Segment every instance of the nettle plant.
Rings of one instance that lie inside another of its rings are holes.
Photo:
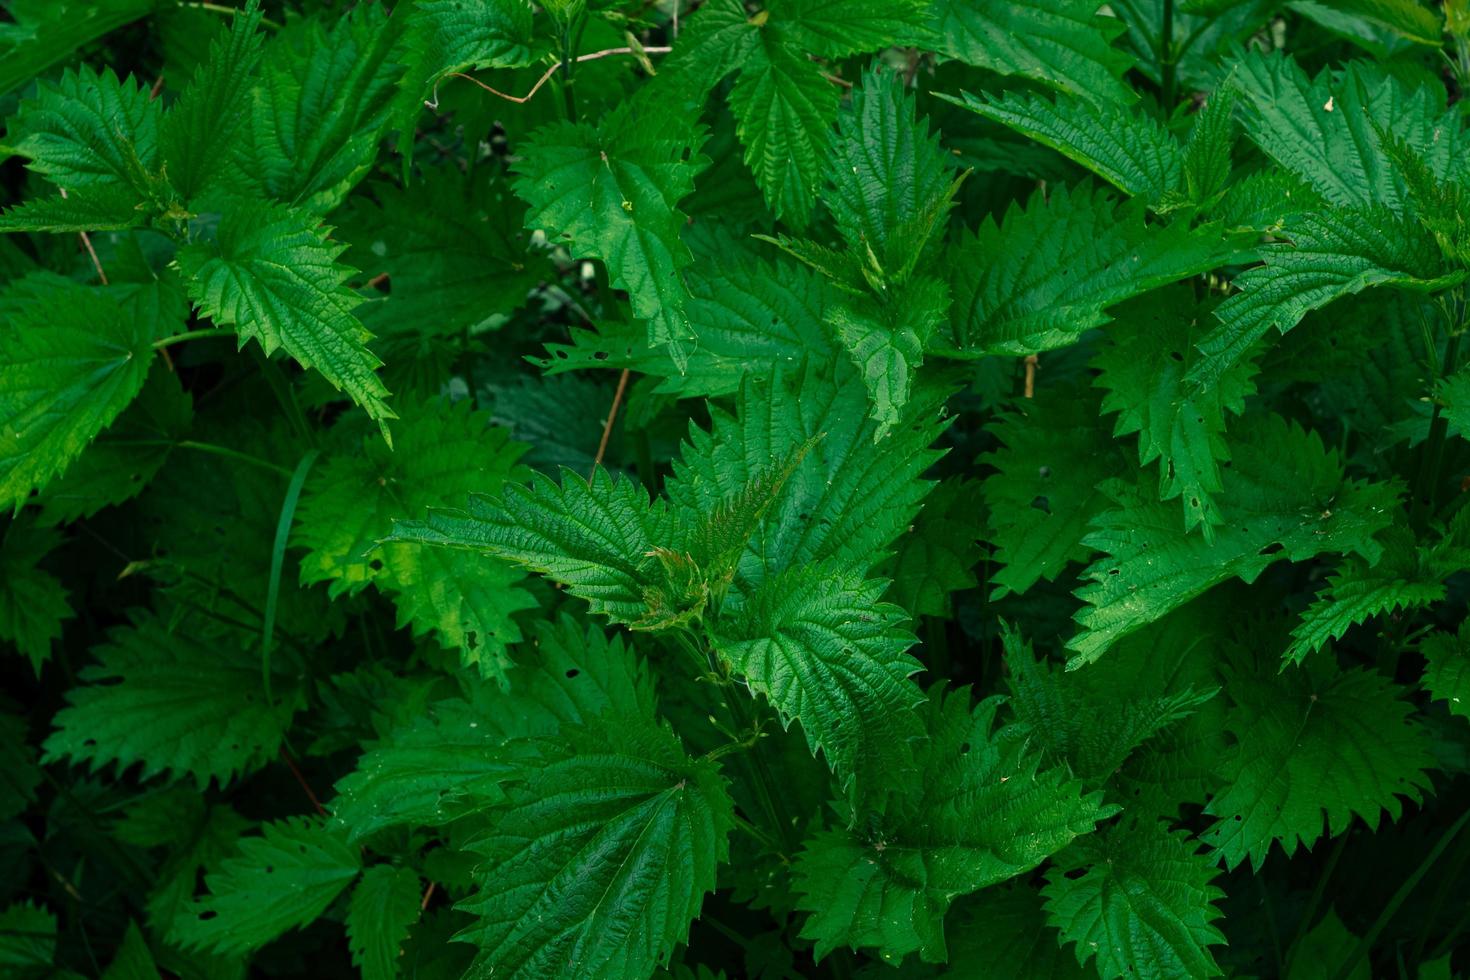
[[[636,978],[1451,977],[1470,968],[1470,624],[1470,359],[1462,349],[1470,268],[1470,9],[1404,0],[1038,0],[638,0],[405,0],[399,3],[12,2],[0,30],[7,205],[0,222],[0,639],[10,660],[0,711],[0,973],[7,977]]]

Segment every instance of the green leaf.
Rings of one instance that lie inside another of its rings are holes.
[[[518,67],[530,63],[533,9],[526,0],[417,0],[395,7],[395,17],[403,17],[406,22],[394,25],[403,38],[402,58],[407,63],[392,121],[399,131],[398,149],[403,158],[405,183],[410,172],[415,138],[415,121],[427,102],[437,108],[436,87],[449,74],[494,67]]]
[[[839,355],[824,319],[838,292],[823,276],[783,255],[769,262],[752,248],[750,240],[737,238],[726,230],[697,223],[686,234],[696,262],[684,274],[689,294],[687,308],[691,321],[699,324],[699,340],[682,372],[662,350],[648,346],[645,331],[635,325],[603,321],[597,331],[573,329],[571,345],[547,344],[548,357],[539,363],[548,374],[594,368],[628,368],[660,379],[657,392],[691,397],[728,395],[740,390],[751,362],[828,365]]]
[[[8,94],[36,76],[71,57],[74,52],[116,29],[154,11],[157,0],[92,0],[86,3],[54,2],[15,3],[8,8],[10,18],[0,30],[0,94]]]
[[[838,114],[836,136],[826,163],[826,191],[821,195],[851,251],[871,255],[885,276],[901,283],[916,266],[936,224],[941,226],[951,203],[952,167],[927,121],[917,115],[913,98],[905,92],[901,78],[894,72],[875,69],[864,74],[862,84],[853,90],[851,105]]]
[[[227,31],[214,35],[207,57],[164,118],[160,134],[160,145],[169,183],[187,205],[194,205],[206,191],[220,190],[239,183],[242,177],[231,169],[239,151],[241,134],[251,120],[250,92],[261,55],[259,0],[251,0],[235,13]]]
[[[1221,465],[1231,459],[1225,436],[1227,414],[1242,415],[1247,397],[1255,393],[1255,366],[1249,359],[1236,362],[1223,373],[1217,384],[1202,390],[1186,380],[1197,355],[1194,344],[1198,335],[1208,329],[1213,311],[1195,301],[1190,290],[1181,287],[1162,290],[1120,308],[1108,332],[1109,344],[1092,361],[1100,373],[1095,384],[1107,390],[1102,402],[1103,413],[1118,412],[1113,434],[1119,437],[1138,433],[1138,463],[1143,466],[1158,462],[1160,500],[1181,499],[1186,530],[1200,526],[1208,541],[1213,537],[1213,528],[1228,519],[1230,503],[1221,499]]]
[[[1426,636],[1418,646],[1426,661],[1425,671],[1421,683],[1435,701],[1445,701],[1451,713],[1470,718],[1470,620],[1462,623],[1457,633],[1439,631]]]
[[[664,489],[673,505],[693,511],[707,510],[741,490],[776,461],[791,459],[809,446],[751,540],[739,567],[738,581],[752,587],[788,569],[826,560],[865,575],[889,556],[895,541],[907,530],[933,483],[919,478],[942,453],[930,448],[944,428],[934,391],[908,404],[903,421],[884,442],[875,444],[876,423],[867,417],[867,399],[859,379],[838,370],[836,380],[809,368],[799,373],[777,373],[767,382],[749,376],[737,399],[734,415],[711,405],[711,430],[690,428],[689,443]]]
[[[751,17],[740,0],[711,0],[701,5],[682,25],[671,52],[660,67],[657,85],[670,87],[692,102],[702,104],[709,91],[726,76],[744,64],[754,49],[764,43],[761,38],[764,25],[770,18]]]
[[[201,313],[221,325],[238,329],[242,343],[255,338],[268,355],[281,347],[305,367],[314,368],[336,389],[344,391],[386,430],[386,421],[395,417],[385,400],[389,393],[374,372],[380,363],[365,344],[372,337],[353,312],[361,300],[346,284],[354,271],[335,262],[344,247],[328,240],[329,231],[306,212],[274,204],[236,202],[222,216],[213,242],[190,244],[179,250],[177,263],[188,280],[188,294]]]
[[[372,185],[373,202],[356,195],[340,234],[354,245],[345,260],[361,268],[365,277],[388,276],[389,295],[359,307],[358,313],[371,330],[389,340],[405,336],[415,343],[428,336],[461,336],[497,324],[526,302],[539,282],[555,276],[541,251],[533,251],[529,233],[524,231],[525,208],[501,180],[485,180],[482,173],[461,174],[455,166],[437,169],[404,190],[388,184]]]
[[[1190,368],[1190,380],[1201,387],[1221,383],[1223,377],[1274,325],[1283,334],[1295,327],[1308,312],[1371,287],[1387,286],[1419,293],[1435,292],[1465,281],[1466,271],[1448,268],[1433,237],[1414,221],[1397,217],[1383,207],[1361,208],[1343,207],[1300,215],[1282,235],[1291,240],[1262,246],[1260,250],[1266,264],[1249,269],[1233,281],[1240,288],[1214,310],[1220,323],[1196,345],[1203,355]]]
[[[586,729],[565,732],[516,788],[490,831],[470,845],[487,863],[476,873],[477,894],[459,907],[477,917],[458,937],[479,947],[473,975],[505,977],[603,977],[624,980],[646,977],[683,941],[706,893],[715,888],[717,864],[727,857],[726,837],[735,820],[723,778],[711,761],[691,759],[670,730],[637,716],[615,718]]]
[[[104,186],[81,192],[69,192],[67,197],[38,198],[12,206],[0,214],[0,232],[87,232],[123,230],[139,226],[146,220],[146,213],[139,207],[137,196],[131,189],[112,186]]]
[[[1441,402],[1443,414],[1449,424],[1470,439],[1470,366],[1438,381],[1435,391],[1436,398]]]
[[[923,352],[947,314],[950,296],[946,282],[924,275],[898,287],[881,303],[865,296],[838,298],[828,309],[828,322],[862,377],[871,402],[870,416],[879,424],[873,438],[880,442],[901,420],[923,360]]]
[[[1010,705],[1018,724],[1028,732],[1034,744],[1043,750],[1047,761],[1063,766],[1090,786],[1103,786],[1139,747],[1195,711],[1216,693],[1215,688],[1199,691],[1191,687],[1162,691],[1133,657],[1111,657],[1085,671],[1060,672],[1044,658],[1038,662],[1028,641],[1003,623],[1001,637],[1009,672]]]
[[[948,970],[959,976],[982,976],[990,980],[1087,980],[1093,974],[1080,968],[1072,956],[1062,948],[1058,934],[1046,921],[1040,894],[1026,883],[990,887],[956,904],[948,939]]]
[[[0,439],[0,508],[19,508],[32,493],[60,475],[84,448],[116,418],[142,387],[152,361],[151,340],[147,327],[129,316],[108,291],[89,288],[43,272],[11,284],[0,298]]]
[[[298,817],[263,824],[261,836],[242,838],[238,850],[205,879],[209,894],[197,901],[172,924],[171,938],[185,947],[236,955],[252,952],[294,928],[304,926],[318,918],[344,889],[356,878],[361,867],[361,854],[316,820]]]
[[[1365,669],[1340,670],[1326,658],[1314,658],[1278,674],[1274,668],[1236,670],[1228,678],[1226,690],[1234,705],[1226,724],[1237,743],[1220,765],[1222,787],[1203,811],[1217,821],[1200,836],[1232,869],[1248,857],[1257,873],[1275,841],[1289,858],[1301,844],[1310,849],[1323,835],[1336,836],[1347,831],[1356,815],[1373,831],[1384,811],[1395,821],[1402,811],[1401,797],[1416,804],[1430,785],[1426,771],[1434,765],[1427,731],[1409,718],[1414,707],[1400,697],[1401,689],[1386,677]]]
[[[835,86],[824,78],[821,67],[782,44],[763,30],[759,44],[753,47],[730,93],[729,103],[737,124],[737,132],[744,149],[744,157],[772,213],[799,229],[810,220],[825,161],[831,128],[838,114],[839,94]]]
[[[436,400],[404,409],[392,451],[377,438],[364,438],[355,454],[334,456],[314,469],[297,512],[297,543],[310,549],[300,566],[302,583],[329,582],[329,595],[354,594],[370,583],[394,598],[401,622],[419,635],[432,630],[445,647],[459,650],[462,661],[493,677],[503,669],[507,648],[522,637],[513,615],[536,604],[520,585],[522,575],[501,562],[466,553],[407,543],[378,543],[391,535],[394,519],[422,517],[430,508],[461,505],[473,489],[497,493],[506,481],[523,477],[518,461],[526,447],[510,441],[508,430],[492,426],[489,414],[473,412],[468,404]]]
[[[28,902],[16,902],[8,905],[0,914],[0,966],[13,971],[20,977],[45,976],[50,972],[57,943],[57,923],[54,915],[42,907]]]
[[[1109,322],[1108,308],[1137,295],[1204,272],[1225,260],[1230,251],[1217,224],[1190,229],[1187,222],[1147,223],[1145,203],[1137,198],[1120,204],[1107,193],[1083,187],[1035,193],[1023,208],[1013,204],[999,224],[988,217],[977,234],[965,234],[949,262],[957,272],[952,282],[954,305],[952,316],[958,350],[940,351],[951,356],[974,357],[986,354],[1022,355],[1070,345],[1086,330]]]
[[[540,624],[533,645],[522,647],[517,664],[506,673],[506,688],[485,681],[473,685],[466,699],[444,700],[394,730],[362,756],[356,771],[337,783],[338,797],[332,804],[335,825],[345,829],[353,843],[386,828],[403,825],[440,826],[505,800],[500,784],[520,773],[528,755],[519,740],[555,734],[564,727],[588,724],[605,714],[627,717],[652,717],[655,697],[646,668],[620,636],[610,639],[597,627],[585,627],[565,617]]]
[[[1333,907],[1329,906],[1326,913],[1306,935],[1291,948],[1289,955],[1290,968],[1286,980],[1335,980],[1343,967],[1348,966],[1347,957],[1356,949],[1358,937],[1344,925]],[[1372,980],[1371,964],[1363,957],[1343,975],[1344,980]]]
[[[1233,576],[1252,583],[1265,568],[1279,560],[1302,561],[1323,553],[1354,553],[1376,563],[1383,548],[1372,536],[1388,527],[1398,506],[1398,488],[1393,484],[1361,482],[1345,478],[1338,454],[1325,449],[1319,437],[1273,415],[1243,427],[1233,445],[1233,466],[1222,474],[1222,498],[1230,501],[1229,522],[1216,528],[1213,543],[1184,531],[1162,503],[1119,480],[1105,487],[1115,506],[1095,519],[1096,528],[1082,542],[1105,553],[1086,570],[1087,583],[1076,594],[1088,605],[1074,617],[1083,629],[1069,642],[1073,666],[1097,659],[1117,640]]]
[[[1345,207],[1383,206],[1401,214],[1407,201],[1403,185],[1385,151],[1380,132],[1391,134],[1423,154],[1428,171],[1443,179],[1455,174],[1465,153],[1466,138],[1458,111],[1446,112],[1443,89],[1437,85],[1423,85],[1411,90],[1382,68],[1354,62],[1338,75],[1326,70],[1310,80],[1294,60],[1277,52],[1248,54],[1236,62],[1232,80],[1238,95],[1244,130],[1268,156],[1309,185],[1329,203]]]
[[[1292,631],[1292,642],[1283,655],[1284,659],[1297,663],[1331,642],[1342,638],[1351,627],[1385,614],[1422,608],[1445,598],[1445,588],[1441,579],[1454,570],[1435,568],[1433,562],[1424,560],[1407,529],[1395,528],[1381,535],[1384,555],[1373,565],[1360,557],[1349,557],[1328,580],[1327,586],[1302,614],[1301,621]]]
[[[61,635],[63,621],[73,616],[65,589],[55,576],[39,567],[39,563],[60,544],[60,536],[53,531],[35,528],[28,523],[12,521],[0,537],[0,639],[13,643],[16,649],[30,660],[34,673],[39,676],[42,666],[50,657],[53,644]]]
[[[1212,203],[1225,187],[1231,173],[1234,136],[1233,119],[1237,95],[1232,83],[1227,82],[1214,91],[1196,115],[1184,153],[1182,197],[1189,205],[1204,206]]]
[[[360,968],[363,980],[395,980],[403,942],[420,915],[419,876],[410,868],[379,864],[366,869],[353,890],[349,903],[346,926],[353,964]]]
[[[1064,155],[1127,194],[1155,204],[1180,183],[1185,156],[1175,138],[1151,114],[1111,101],[1092,101],[1075,95],[1059,96],[1054,100],[1043,96],[1012,91],[1001,96],[978,97],[963,91],[959,98],[941,94],[946,100],[1008,127]]]
[[[35,752],[28,743],[28,723],[23,716],[0,711],[0,820],[8,821],[26,811],[37,800],[36,789],[44,776],[36,763]]]
[[[908,679],[923,666],[906,652],[916,641],[905,627],[906,615],[899,607],[880,601],[885,583],[872,581],[830,562],[793,568],[768,580],[748,597],[731,621],[722,618],[714,643],[719,654],[755,693],[763,695],[774,705],[786,725],[799,720],[814,754],[821,752],[854,799],[876,800],[889,790],[896,774],[905,774],[912,766],[912,743],[922,734],[915,708],[923,699],[922,691]]]
[[[1098,488],[1108,479],[1130,472],[1127,458],[1102,425],[1094,394],[1084,390],[1050,391],[1045,397],[1018,402],[1012,412],[1001,414],[991,430],[1001,447],[980,460],[998,471],[980,486],[989,514],[984,538],[996,546],[996,558],[1003,566],[990,573],[997,599],[1009,592],[1024,593],[1039,580],[1055,581],[1068,563],[1088,561],[1094,550],[1083,541],[1091,522],[1107,508],[1108,497]]]
[[[786,45],[829,59],[836,59],[889,46],[923,26],[928,10],[926,0],[779,0],[773,5],[776,24]]]
[[[249,140],[244,154],[250,177],[268,198],[321,213],[331,211],[369,170],[378,154],[378,140],[389,118],[399,67],[390,60],[396,33],[388,29],[389,19],[380,6],[365,6],[351,12],[327,28],[317,19],[302,19],[277,35],[265,50],[249,118]]]
[[[977,539],[981,530],[972,517],[981,485],[968,479],[952,478],[940,481],[928,498],[909,532],[900,537],[893,560],[884,570],[883,576],[892,580],[889,593],[893,601],[916,618],[920,616],[947,617],[951,615],[950,594],[975,587],[976,580],[973,570],[981,555]]]
[[[197,890],[201,872],[215,871],[224,859],[234,854],[241,836],[253,825],[226,804],[207,805],[202,795],[192,788],[180,785],[142,796],[130,804],[116,824],[113,834],[122,844],[149,849],[166,847],[171,850],[158,867],[155,884],[149,889],[146,908],[151,929],[156,935],[166,932],[175,920],[186,912]]]
[[[663,502],[653,503],[640,485],[599,468],[590,481],[564,468],[560,485],[538,473],[529,485],[508,484],[499,500],[473,494],[465,511],[431,511],[425,522],[397,522],[390,540],[465,549],[495,556],[564,584],[571,594],[587,601],[592,612],[626,624],[639,621],[647,611],[644,591],[653,581],[651,553],[669,520]]]
[[[94,772],[115,761],[121,771],[141,762],[140,781],[165,772],[172,780],[191,775],[202,791],[213,778],[221,787],[273,760],[295,707],[296,694],[285,677],[275,677],[276,705],[268,703],[263,689],[259,654],[230,633],[212,635],[193,619],[175,629],[152,613],[135,613],[133,624],[113,629],[107,642],[93,650],[98,662],[81,669],[78,677],[85,682],[67,691],[67,704],[52,719],[56,729],[45,742],[46,761],[86,762]]]
[[[687,217],[678,210],[678,202],[692,192],[694,178],[709,162],[698,152],[705,139],[704,130],[679,114],[663,111],[647,97],[627,100],[595,125],[558,122],[541,127],[522,146],[515,191],[531,206],[526,224],[565,244],[575,256],[601,259],[606,264],[613,287],[627,290],[634,315],[648,321],[650,346],[666,345],[681,365],[695,332],[686,312],[681,272],[693,259],[679,235]]]
[[[1133,61],[1111,43],[1125,28],[1115,17],[1100,15],[1097,0],[1045,0],[1024,4],[1007,3],[1002,0],[937,0],[930,6],[932,39],[926,39],[939,53],[1006,76],[1019,76],[1058,90],[1101,101],[1130,102],[1136,98],[1119,79]]]
[[[49,482],[37,501],[41,508],[37,523],[53,526],[92,516],[105,507],[116,505],[135,497],[145,489],[189,431],[194,418],[191,396],[183,389],[176,372],[151,371],[138,396],[63,474]]]
[[[837,947],[875,948],[881,958],[892,962],[916,950],[925,962],[943,962],[947,954],[942,920],[953,899],[1028,871],[1113,812],[1059,769],[1040,770],[1038,756],[1028,751],[1023,736],[1010,729],[995,730],[994,717],[1000,699],[988,699],[971,710],[968,687],[945,694],[937,684],[921,711],[930,737],[915,750],[916,777],[894,787],[898,795],[878,825],[820,831],[796,858],[795,881],[799,908],[810,913],[801,936],[815,941],[819,960]]]
[[[1171,831],[1161,822],[1128,821],[1078,841],[1060,855],[1048,874],[1045,892],[1048,920],[1060,930],[1063,942],[1073,944],[1080,965],[1095,957],[1098,975],[1106,980],[1134,977],[1209,977],[1223,975],[1208,948],[1226,942],[1226,937],[1211,923],[1223,914],[1214,905],[1225,893],[1211,883],[1218,872],[1211,857],[1183,830]]]
[[[146,939],[136,922],[130,922],[122,943],[106,970],[102,975],[102,980],[160,980],[160,975]]]
[[[126,192],[135,204],[152,196],[159,159],[160,107],[134,78],[121,81],[110,69],[98,73],[88,68],[65,72],[58,83],[42,83],[34,98],[24,101],[8,133],[8,143],[15,152],[30,159],[29,167],[66,191]]]

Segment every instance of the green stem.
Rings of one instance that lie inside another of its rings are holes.
[[[1412,960],[1416,963],[1426,962],[1422,956],[1430,934],[1442,908],[1452,889],[1462,882],[1462,871],[1467,860],[1470,860],[1470,838],[1463,838],[1457,844],[1454,853],[1442,871],[1440,886],[1436,890],[1430,907],[1431,911],[1424,918],[1424,923],[1412,950]]]
[[[1432,411],[1429,435],[1424,448],[1420,471],[1414,487],[1414,496],[1410,523],[1418,530],[1422,531],[1436,510],[1443,456],[1447,436],[1448,420],[1443,413],[1442,407],[1436,399]],[[1461,334],[1452,331],[1446,346],[1444,358],[1435,374],[1435,381],[1448,375],[1455,369],[1459,354]]]
[[[120,439],[107,441],[109,445],[143,448],[154,447],[164,447],[185,449],[212,454],[272,471],[284,476],[290,476],[292,471],[267,460],[219,445],[191,440],[173,441],[169,440]]]
[[[235,330],[228,328],[213,327],[188,331],[155,341],[152,345],[153,350],[161,350],[178,344],[197,339],[235,336]]]
[[[262,626],[261,654],[263,687],[267,705],[274,710],[271,674],[271,657],[280,582],[289,532],[303,485],[320,451],[313,448],[303,456],[291,477],[279,516],[272,552],[268,588]]]
[[[1171,115],[1175,101],[1176,71],[1173,48],[1174,18],[1174,0],[1163,0],[1158,56],[1160,69],[1162,110],[1166,121]]]
[[[1352,973],[1353,967],[1365,957],[1393,917],[1414,889],[1470,820],[1470,808],[1466,808],[1455,822],[1448,828],[1421,862],[1390,899],[1367,932],[1361,938],[1331,976],[1331,980],[1345,980]]]
[[[731,723],[731,730],[738,736],[749,734],[749,751],[742,756],[749,761],[755,774],[754,787],[763,809],[774,826],[781,845],[779,853],[790,856],[801,843],[792,836],[796,826],[785,811],[775,780],[763,753],[756,718],[742,697],[728,671],[707,643],[697,645],[685,634],[677,631],[676,636],[684,647],[697,655],[702,654],[706,665],[712,676],[719,679],[721,699]]]

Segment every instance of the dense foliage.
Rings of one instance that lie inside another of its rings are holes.
[[[9,978],[905,978],[1450,977],[1470,972],[1470,351],[1461,348],[1470,313],[1470,7],[1405,0],[1035,0],[422,0],[383,3],[6,0],[0,47],[7,203],[0,220],[0,535],[0,975]]]

